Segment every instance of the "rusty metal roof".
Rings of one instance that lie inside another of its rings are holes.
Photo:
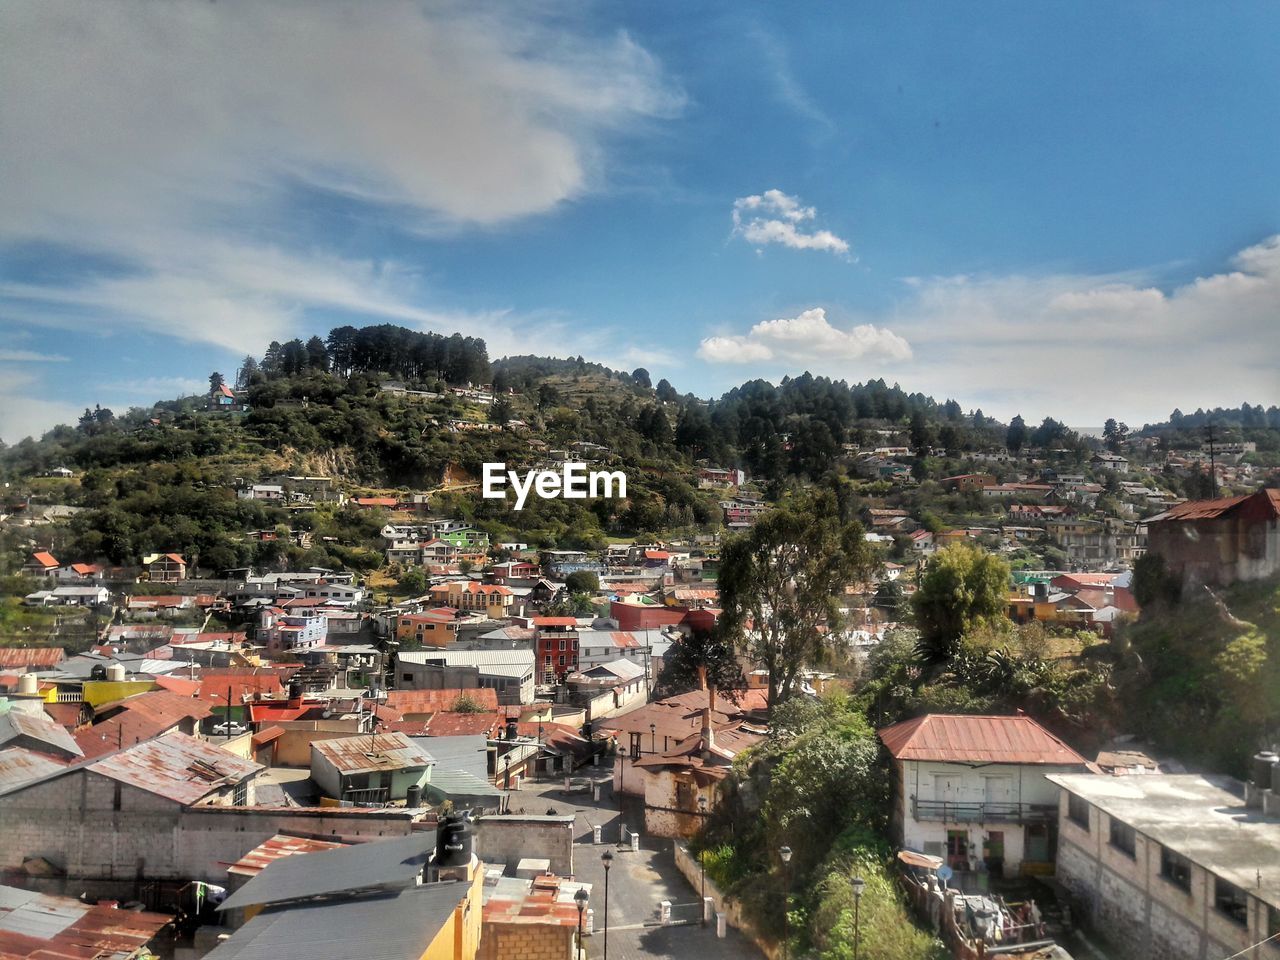
[[[372,735],[361,735],[338,739],[312,742],[312,749],[326,758],[341,773],[348,774],[394,770],[432,765],[436,761],[410,738],[402,733],[394,732]]]
[[[64,769],[64,764],[43,754],[21,748],[0,749],[0,791],[32,781]]]
[[[62,647],[33,647],[29,648],[13,647],[0,648],[0,670],[10,670],[23,668],[38,669],[50,669],[56,666],[67,657]]]
[[[346,844],[322,840],[278,834],[260,844],[226,869],[228,873],[244,876],[255,876],[272,863],[282,858],[298,854],[316,853],[341,847]]]
[[[130,747],[90,764],[87,770],[130,785],[184,805],[192,805],[217,790],[240,781],[265,768],[261,765],[238,757],[204,741],[175,732]]]
[[[1226,498],[1186,501],[1150,518],[1145,522],[1189,521],[1219,518],[1231,514],[1254,520],[1268,520],[1280,518],[1280,489],[1262,489],[1253,494]]]
[[[74,898],[38,893],[14,887],[0,886],[0,957],[10,960],[121,960],[138,954],[172,918],[163,914],[117,909],[112,903],[86,904]]]
[[[0,714],[0,745],[6,744],[24,736],[54,749],[49,752],[60,751],[76,757],[82,756],[82,750],[70,733],[45,713],[42,708],[39,712],[29,712],[25,710],[12,708]]]
[[[894,758],[900,760],[977,763],[1084,765],[1086,760],[1027,715],[996,716],[931,714],[898,723],[878,731],[879,737]]]

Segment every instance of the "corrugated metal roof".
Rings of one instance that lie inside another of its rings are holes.
[[[33,898],[0,915],[0,931],[47,940],[52,939],[72,925],[89,911],[89,906],[72,899],[39,894]],[[0,935],[0,944],[5,939]]]
[[[265,768],[260,764],[240,758],[204,741],[175,732],[133,746],[88,765],[88,770],[185,805],[193,804],[224,786],[236,783]]]
[[[60,647],[35,647],[29,648],[5,647],[0,649],[0,670],[8,670],[24,668],[41,669],[50,669],[62,662],[65,658],[65,651]]]
[[[488,737],[482,734],[415,738],[415,742],[429,751],[436,761],[432,774],[433,781],[445,770],[461,770],[483,779],[487,778]]]
[[[314,853],[277,859],[225,900],[219,909],[224,910],[253,905],[266,905],[379,888],[393,889],[415,884],[436,843],[435,831],[425,831],[398,838],[362,843]]]
[[[11,708],[0,715],[0,745],[6,744],[20,737],[26,737],[65,752],[73,756],[82,756],[82,751],[70,733],[41,710],[37,712]]]
[[[72,898],[41,894],[10,887],[0,887],[0,955],[9,960],[24,958],[39,960],[120,960],[138,953],[171,919],[168,915],[119,909],[107,904],[88,905]]]
[[[428,794],[440,795],[446,798],[477,797],[500,799],[504,793],[491,784],[487,778],[482,778],[463,770],[433,771],[431,782],[426,787]]]
[[[1219,518],[1229,513],[1238,514],[1249,519],[1268,520],[1280,517],[1280,489],[1264,489],[1250,495],[1204,500],[1188,500],[1150,519],[1145,522],[1188,521]]]
[[[388,733],[358,736],[313,742],[311,748],[326,758],[340,773],[349,774],[429,766],[435,763],[431,755],[403,733]]]
[[[16,747],[0,751],[0,791],[29,782],[64,769],[64,764],[42,754]]]
[[[983,716],[933,714],[900,722],[877,732],[893,758],[901,760],[976,763],[1084,765],[1085,759],[1027,715]]]
[[[336,903],[301,905],[262,912],[206,956],[208,960],[352,960],[418,960],[469,893],[470,885],[456,882],[411,887],[393,895]]]
[[[343,843],[277,834],[248,852],[238,861],[227,868],[228,873],[243,876],[255,876],[275,861],[294,855],[316,853],[343,847]]]

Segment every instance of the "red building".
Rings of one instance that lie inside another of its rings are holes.
[[[535,629],[536,673],[538,683],[553,684],[566,674],[577,672],[579,645],[576,620],[572,617],[535,617],[532,622]]]

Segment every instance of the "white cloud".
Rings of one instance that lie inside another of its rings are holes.
[[[903,361],[912,357],[911,346],[904,338],[886,328],[864,324],[845,330],[832,326],[823,308],[812,308],[795,317],[763,321],[754,325],[745,335],[715,336],[701,340],[697,356],[714,363],[757,363],[784,364],[791,368],[797,365],[823,365],[860,360]]]
[[[1162,287],[1150,273],[963,276],[911,279],[908,296],[890,311],[893,325],[917,346],[915,362],[901,374],[912,388],[952,394],[998,415],[1054,416],[1088,426],[1113,415],[1131,423],[1164,419],[1172,409],[1280,402],[1276,371],[1280,366],[1280,237],[1271,237],[1233,256],[1229,269]]]
[[[105,382],[98,385],[102,390],[129,397],[139,397],[144,404],[153,403],[158,400],[184,396],[206,394],[209,388],[208,379],[175,377],[149,377]],[[229,381],[233,379],[233,372],[228,372],[225,378]]]
[[[774,242],[793,249],[827,251],[843,256],[849,254],[849,243],[828,230],[805,231],[804,225],[816,218],[816,209],[811,206],[803,206],[797,197],[788,195],[776,189],[770,189],[759,195],[752,195],[735,200],[732,214],[733,232],[758,248]]]
[[[36,351],[24,350],[0,349],[0,362],[41,363],[50,363],[67,362],[69,358],[62,355],[41,353]]]
[[[20,367],[0,367],[0,439],[13,443],[29,435],[36,435],[58,423],[74,423],[83,409],[62,400],[57,392],[43,387],[36,375]]]
[[[544,212],[606,184],[604,156],[610,139],[679,110],[682,100],[650,55],[624,34],[593,36],[570,15],[514,6],[432,5],[396,0],[374,4],[181,0],[160,4],[139,0],[84,4],[13,0],[0,9],[0,170],[0,246],[35,242],[114,262],[118,267],[61,284],[8,282],[0,292],[8,321],[106,333],[135,329],[246,352],[311,329],[307,314],[322,310],[482,334],[491,312],[433,308],[442,297],[397,263],[354,255],[365,233],[391,227],[423,233],[482,227]],[[298,190],[325,190],[349,225],[319,229],[299,217]],[[317,247],[316,237],[337,237],[342,252]]]

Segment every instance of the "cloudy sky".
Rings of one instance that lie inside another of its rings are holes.
[[[486,337],[492,353],[581,354],[624,369],[642,365],[682,389],[712,396],[747,378],[815,372],[853,381],[879,377],[1000,416],[1056,416],[1076,425],[1163,419],[1172,408],[1280,402],[1280,78],[1275,68],[1276,4],[1027,3],[786,5],[763,3],[342,3],[323,0],[7,0],[0,8],[0,438],[12,443],[98,403],[118,409],[203,389],[211,369],[231,375],[242,355],[341,323],[388,322]]]

